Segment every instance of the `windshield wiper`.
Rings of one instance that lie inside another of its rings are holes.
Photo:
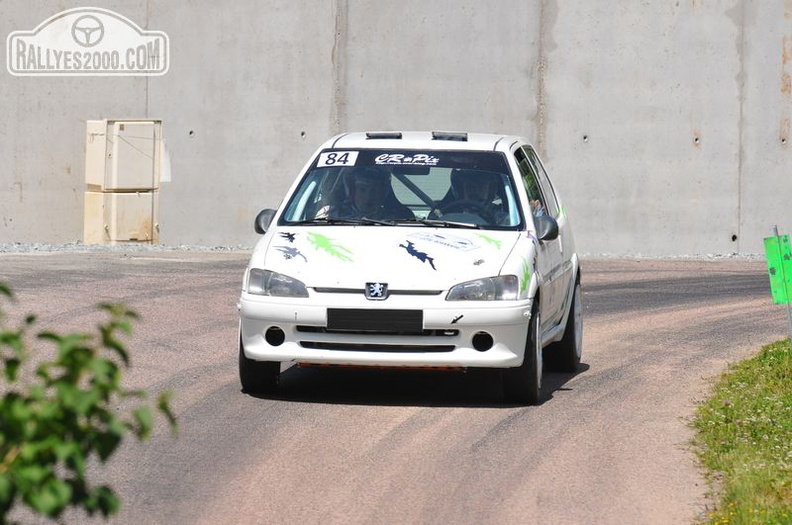
[[[435,219],[419,218],[415,218],[413,219],[402,219],[398,220],[398,224],[409,223],[416,223],[423,224],[427,226],[455,228],[462,228],[481,229],[481,226],[476,224]]]
[[[351,218],[329,217],[320,217],[318,218],[310,219],[294,222],[293,224],[301,225],[312,224],[324,224],[333,225],[337,224],[356,225],[376,225],[393,226],[397,223],[393,221],[389,221],[366,218]]]

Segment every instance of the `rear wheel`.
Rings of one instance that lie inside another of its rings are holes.
[[[247,358],[244,353],[244,348],[240,338],[239,347],[239,374],[243,392],[254,394],[259,393],[272,393],[278,388],[280,373],[280,362],[257,361]]]
[[[532,404],[537,404],[540,397],[542,374],[542,351],[540,327],[540,317],[537,306],[532,312],[527,336],[523,363],[518,367],[503,370],[503,387],[506,400],[512,402]]]
[[[581,360],[582,354],[583,321],[582,317],[581,290],[579,278],[576,281],[571,305],[563,337],[560,341],[549,346],[547,355],[548,361],[548,365],[557,371],[570,373],[576,371]]]

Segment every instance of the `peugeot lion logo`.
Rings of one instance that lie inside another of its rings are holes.
[[[388,287],[387,283],[366,283],[365,294],[366,298],[370,300],[383,300],[387,299],[388,293]]]

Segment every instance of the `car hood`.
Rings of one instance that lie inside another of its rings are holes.
[[[498,275],[507,257],[520,237],[520,231],[489,231],[416,227],[364,226],[321,226],[317,227],[274,227],[257,245],[251,260],[251,266],[271,270],[299,279],[308,287],[351,288],[363,288],[366,282],[386,282],[392,289],[429,290],[442,290],[471,279]]]

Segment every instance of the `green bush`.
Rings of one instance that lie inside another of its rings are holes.
[[[0,523],[7,523],[10,511],[21,502],[39,514],[57,519],[68,507],[83,508],[90,516],[98,512],[107,517],[120,508],[120,498],[109,485],[93,486],[88,477],[88,464],[94,457],[105,463],[129,432],[141,441],[150,435],[154,422],[154,410],[145,404],[132,409],[122,409],[124,399],[146,399],[146,392],[126,390],[121,386],[122,370],[129,367],[129,355],[118,335],[131,333],[131,325],[138,315],[121,304],[103,304],[98,306],[108,314],[109,320],[98,325],[98,334],[74,333],[65,335],[44,331],[31,338],[35,317],[29,315],[18,329],[7,329],[0,307],[0,392],[4,393],[0,401]],[[175,431],[175,419],[168,402],[168,394],[161,394],[156,405]],[[54,345],[55,354],[32,350],[32,340]],[[0,300],[12,300],[14,295],[9,287],[0,282]]]

